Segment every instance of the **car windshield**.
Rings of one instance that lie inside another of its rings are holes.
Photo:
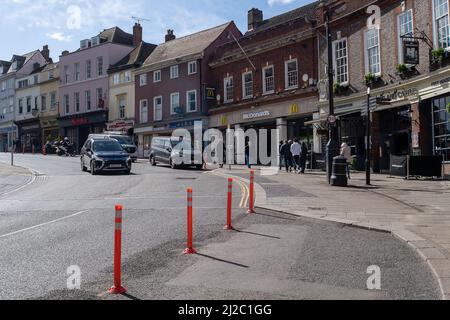
[[[93,151],[98,152],[118,152],[123,151],[122,147],[121,146],[117,141],[113,140],[104,140],[102,141],[95,141],[93,144]]]
[[[122,145],[133,145],[133,143],[129,137],[127,136],[112,136],[110,137],[116,140]]]

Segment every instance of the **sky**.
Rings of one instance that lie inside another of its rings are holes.
[[[63,50],[75,51],[79,48],[80,40],[93,37],[106,28],[117,26],[127,32],[132,33],[132,27],[135,22],[131,16],[135,16],[147,19],[141,22],[144,30],[144,41],[157,44],[162,43],[167,29],[173,29],[176,36],[179,37],[218,25],[233,20],[243,33],[247,30],[247,11],[254,7],[263,10],[265,19],[299,7],[305,4],[313,2],[312,0],[0,0],[0,60],[10,60],[13,54],[24,54],[41,48],[45,44],[49,45],[51,56],[55,61],[59,60],[59,56]]]

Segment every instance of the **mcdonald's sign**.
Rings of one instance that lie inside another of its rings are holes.
[[[228,125],[229,127],[228,117],[226,116],[222,116],[220,120],[221,121],[221,125]]]
[[[291,113],[294,114],[299,112],[299,107],[298,103],[293,103],[291,106]]]
[[[207,100],[216,100],[216,89],[214,88],[206,88],[206,96]]]

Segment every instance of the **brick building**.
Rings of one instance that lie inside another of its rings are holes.
[[[449,92],[450,70],[447,66],[447,51],[450,46],[448,0],[401,0],[368,1],[363,4],[359,1],[352,0],[326,1],[326,5],[339,7],[334,12],[332,25],[334,70],[335,113],[338,117],[340,139],[350,144],[357,159],[357,168],[364,170],[365,138],[363,110],[367,100],[367,85],[366,80],[370,80],[371,96],[388,98],[390,102],[376,107],[371,113],[371,123],[373,170],[377,172],[390,170],[392,161],[399,157],[410,155],[442,155],[446,164],[450,159],[450,129],[449,114],[445,109],[449,102]],[[328,101],[326,68],[319,62],[319,95],[320,119],[316,121],[315,127],[319,129],[324,127],[328,112]],[[404,56],[404,40],[413,41],[412,46],[419,45],[419,62],[406,61],[414,56]],[[319,61],[327,61],[327,51],[326,38],[319,36]],[[377,5],[381,9],[379,20],[368,19],[374,12],[367,13],[369,5]],[[324,35],[323,14],[326,6],[318,6],[319,31]],[[324,152],[323,145],[318,144],[316,152]],[[327,134],[322,130],[316,130],[316,137],[320,133]],[[326,142],[327,136],[323,135],[322,142]]]
[[[209,64],[218,46],[230,41],[229,36],[239,37],[241,34],[232,21],[222,25],[177,39],[172,30],[168,30],[164,43],[158,45],[145,62],[142,67],[136,70],[136,123],[135,132],[138,136],[138,149],[141,157],[147,157],[152,137],[159,135],[170,135],[177,128],[193,129],[195,122],[202,122],[203,128],[208,128],[208,101],[206,95],[206,89],[212,85],[210,75],[211,74]]]
[[[216,104],[210,108],[210,127],[224,130],[229,126],[236,129],[280,129],[277,141],[298,138],[312,145],[313,133],[304,123],[312,120],[313,113],[317,111],[317,94],[316,85],[318,77],[317,66],[317,39],[315,31],[315,11],[317,2],[311,4],[269,19],[263,19],[263,12],[257,9],[251,9],[248,13],[248,30],[242,37],[233,39],[218,49],[214,60],[210,63],[214,85],[218,94]],[[274,146],[269,142],[272,138],[269,131],[268,151]]]

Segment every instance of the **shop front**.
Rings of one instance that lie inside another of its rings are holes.
[[[131,135],[130,133],[132,132],[135,125],[135,121],[133,120],[117,120],[107,123],[107,130],[110,131],[121,132],[125,134]]]
[[[97,134],[105,132],[108,116],[108,112],[103,110],[94,112],[85,114],[74,115],[58,118],[58,123],[61,130],[61,136],[66,137],[73,143],[75,144],[75,149],[79,152],[90,134]]]
[[[39,152],[42,148],[42,130],[39,119],[35,118],[33,119],[25,120],[21,121],[17,121],[16,124],[18,127],[20,146],[20,151],[29,152]]]
[[[12,122],[10,123],[1,123],[0,126],[0,152],[6,152],[10,151],[14,141],[16,139],[17,135],[17,126],[15,126]]]
[[[42,144],[44,147],[47,142],[61,141],[60,130],[58,126],[58,122],[56,117],[49,117],[47,118],[41,118],[40,121],[41,126],[42,130]]]
[[[210,127],[221,130],[225,138],[225,133],[228,127],[232,129],[244,129],[242,130],[254,129],[260,138],[260,130],[266,130],[267,136],[267,150],[277,150],[280,141],[299,139],[299,141],[304,142],[311,148],[313,143],[313,128],[306,125],[306,122],[312,120],[313,113],[317,111],[317,97],[309,97],[300,99],[258,106],[227,112],[220,112],[220,110],[211,110],[210,123]],[[276,138],[273,135],[272,130],[278,130]],[[261,142],[259,140],[258,149]],[[272,145],[276,142],[276,146]]]

